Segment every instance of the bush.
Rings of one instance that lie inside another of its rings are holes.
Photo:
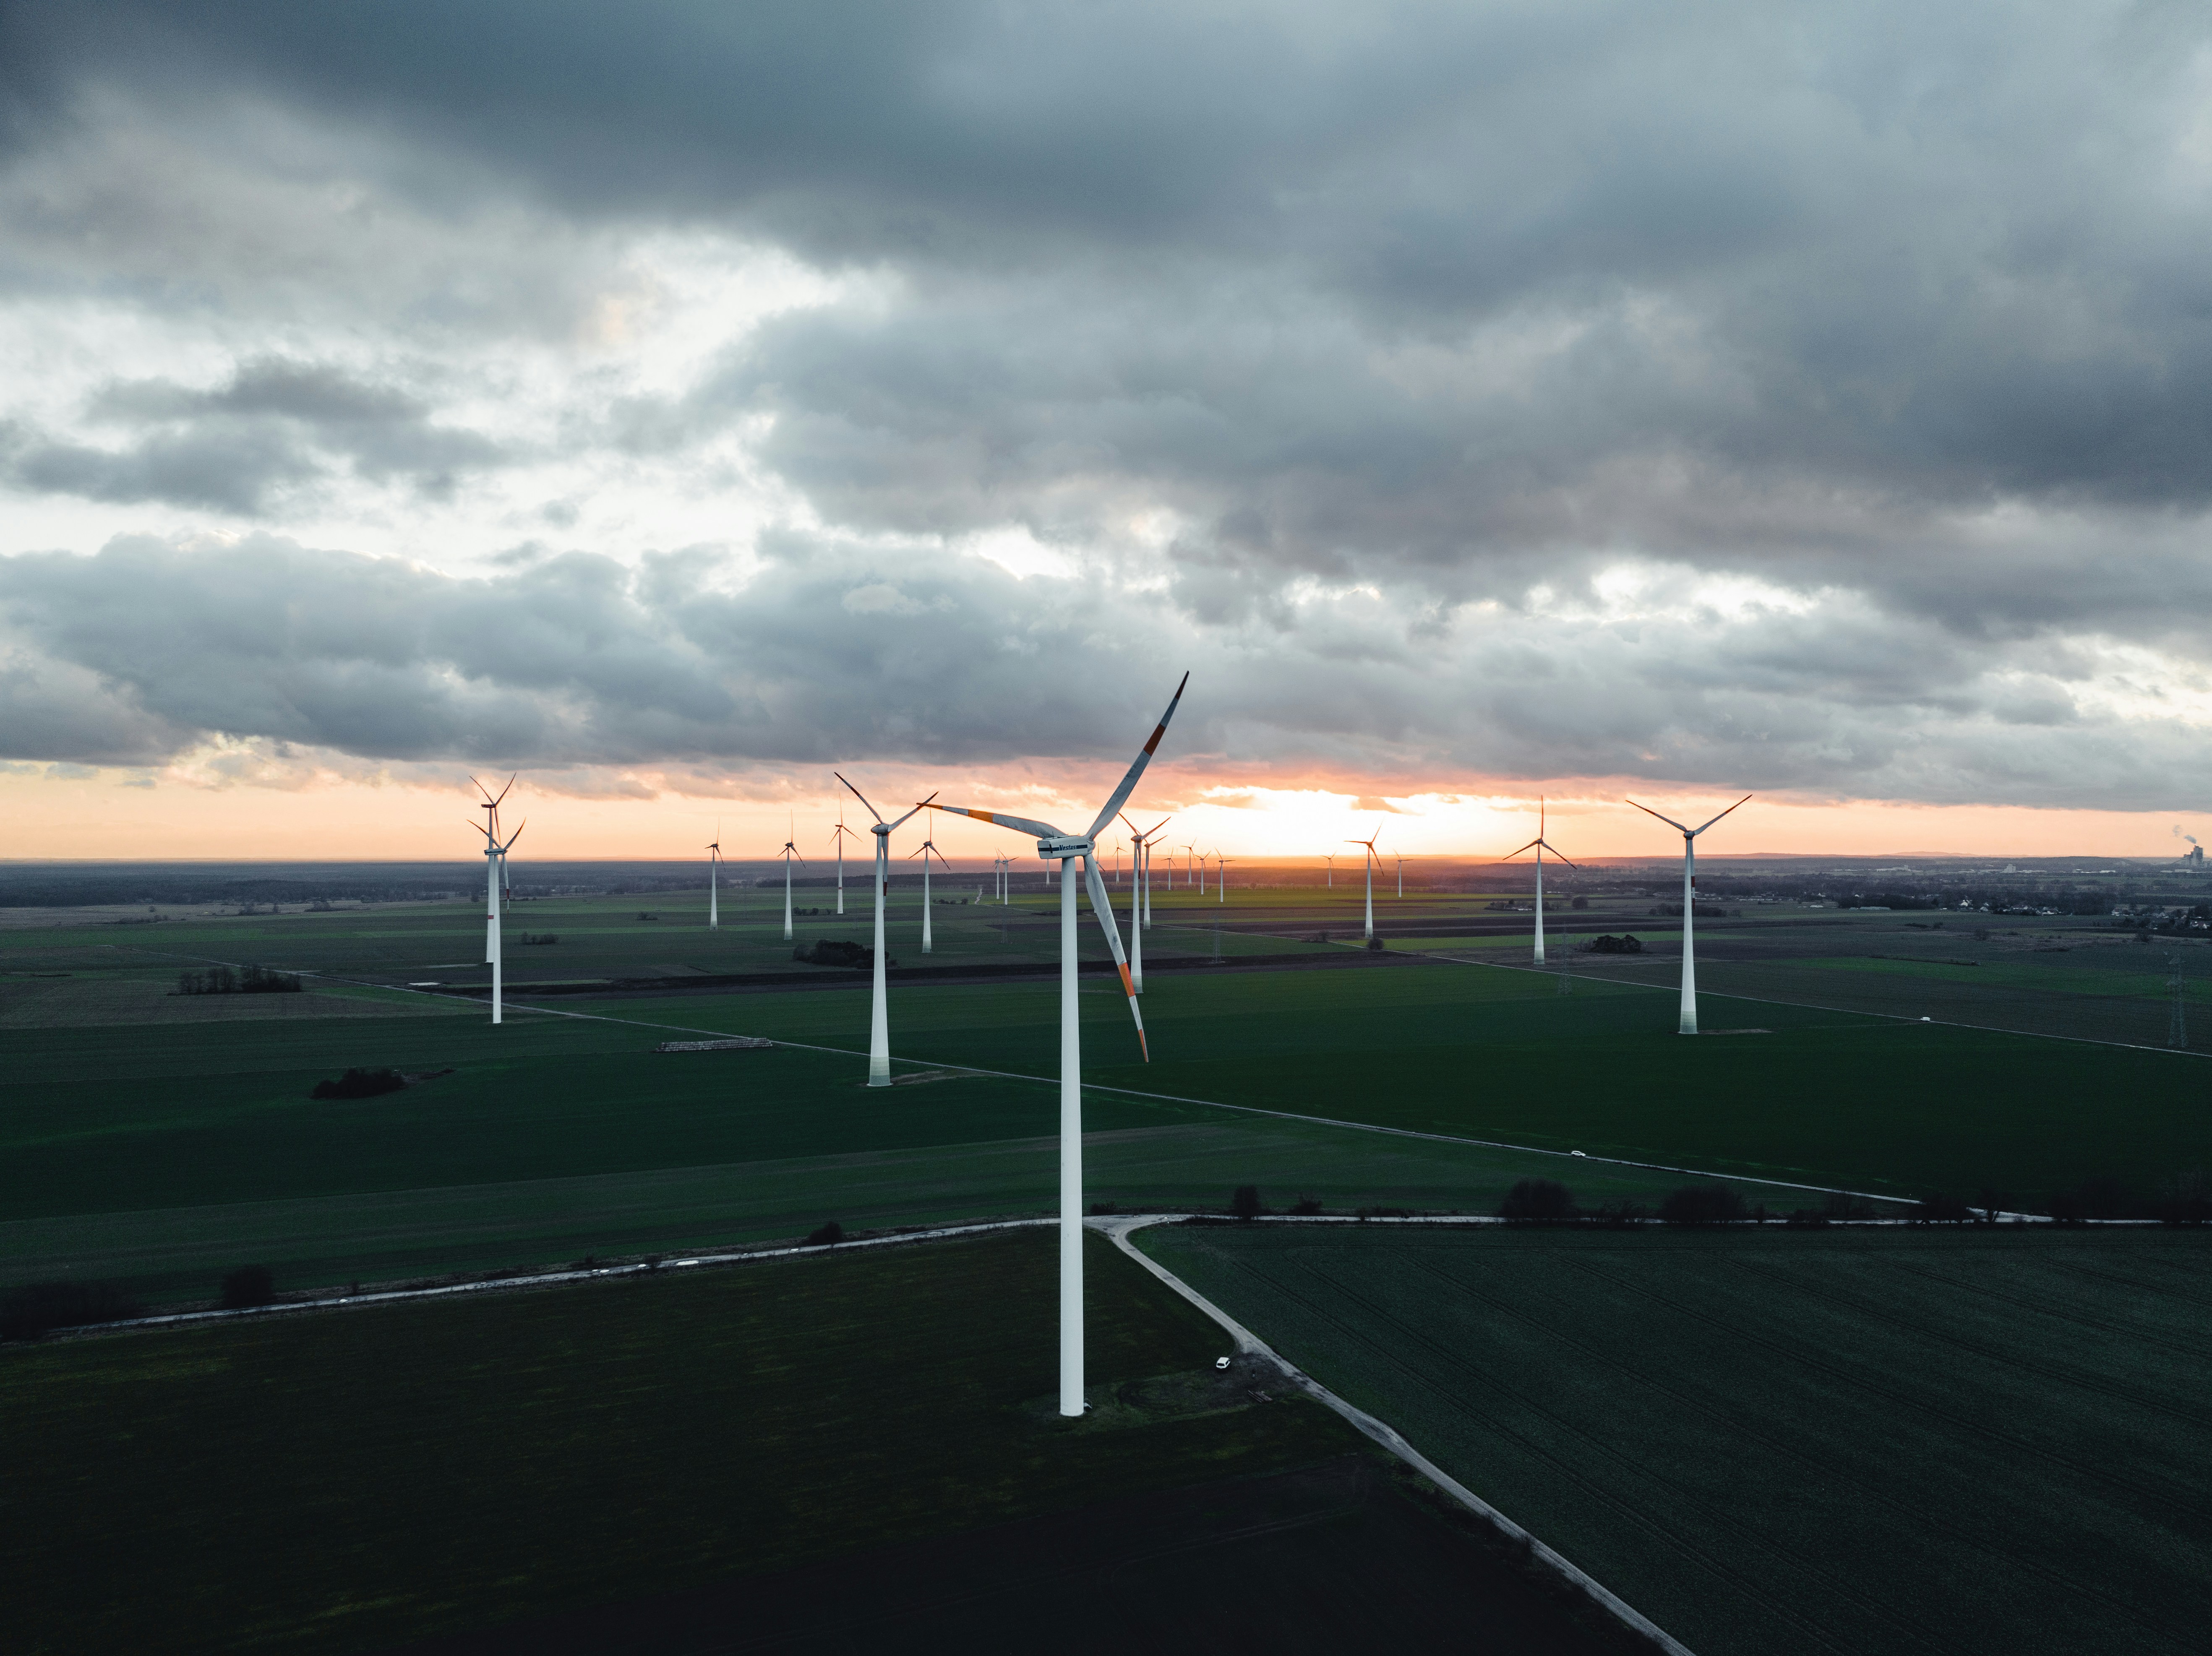
[[[2169,1184],[2160,1202],[2157,1216],[2167,1224],[2201,1225],[2212,1222],[2212,1186],[2203,1172],[2189,1172],[2176,1176]]]
[[[1322,1215],[1326,1211],[1320,1199],[1301,1194],[1297,1198],[1291,1208],[1292,1214],[1302,1216],[1314,1216]]]
[[[1746,1204],[1738,1191],[1723,1185],[1684,1186],[1670,1193],[1662,1203],[1658,1216],[1666,1223],[1679,1225],[1703,1225],[1738,1221],[1747,1216]]]
[[[1588,910],[1589,900],[1583,896],[1575,896],[1570,903],[1570,909],[1576,911]]]
[[[841,1222],[833,1219],[825,1222],[810,1234],[806,1239],[807,1244],[813,1246],[833,1246],[840,1244],[846,1239]]]
[[[1380,934],[1369,937],[1364,947],[1370,951],[1382,951],[1386,946]]]
[[[265,1265],[252,1265],[240,1267],[225,1275],[222,1279],[220,1303],[223,1309],[251,1308],[272,1303],[275,1296],[273,1272]]]
[[[803,945],[794,949],[793,958],[803,963],[861,969],[872,969],[874,961],[873,950],[869,948],[847,940],[823,939],[811,945]],[[896,966],[896,959],[886,957],[886,967]]]
[[[1498,1208],[1499,1216],[1510,1221],[1552,1222],[1577,1218],[1579,1213],[1566,1186],[1558,1181],[1539,1178],[1526,1178],[1516,1182]]]
[[[370,1068],[349,1068],[339,1079],[318,1081],[309,1095],[315,1100],[353,1100],[380,1095],[404,1089],[407,1083],[405,1077],[395,1070],[387,1067]]]
[[[118,1285],[102,1282],[49,1282],[25,1285],[10,1291],[0,1302],[0,1341],[33,1338],[55,1329],[122,1320],[143,1314],[144,1307],[131,1301]]]
[[[1591,1216],[1596,1222],[1609,1228],[1627,1228],[1645,1218],[1645,1211],[1641,1204],[1632,1201],[1625,1201],[1603,1205]]]
[[[1607,955],[1638,954],[1644,951],[1642,941],[1630,933],[1616,937],[1607,934],[1593,937],[1582,951]]]
[[[1826,1214],[1819,1210],[1800,1207],[1789,1215],[1785,1222],[1790,1228],[1826,1228],[1831,1222]]]
[[[1905,1216],[1914,1223],[1971,1223],[1976,1217],[1973,1209],[1961,1199],[1938,1193],[1917,1202]]]
[[[1239,1220],[1249,1222],[1263,1211],[1257,1186],[1248,1185],[1237,1187],[1233,1192],[1230,1206],[1231,1213]]]

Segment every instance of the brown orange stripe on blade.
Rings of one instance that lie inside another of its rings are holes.
[[[1133,998],[1134,993],[1130,971],[1127,964],[1117,961],[1117,968],[1124,987],[1125,996]]]

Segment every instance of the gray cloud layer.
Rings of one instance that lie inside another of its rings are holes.
[[[92,560],[15,559],[0,585],[19,647],[25,752],[150,753],[218,729],[388,755],[594,759],[1081,755],[1111,751],[1138,694],[1106,710],[1024,676],[1032,647],[1071,683],[1131,685],[1188,657],[1212,672],[1207,745],[1253,761],[1605,774],[1950,799],[2177,804],[2200,747],[2189,706],[2212,584],[2203,536],[2212,494],[2212,22],[2183,9],[2109,5],[1382,5],[639,4],[80,4],[0,13],[1,199],[36,203],[0,240],[0,293],[64,290],[125,271],[154,312],[253,303],[290,318],[322,302],[405,342],[554,331],[605,285],[605,239],[686,227],[742,235],[880,279],[864,299],[792,311],[700,369],[689,389],[562,427],[573,452],[684,457],[737,429],[831,529],[773,543],[753,578],[571,555],[483,582],[253,540],[222,556],[124,541]],[[286,500],[335,475],[434,494],[510,457],[439,411],[434,397],[264,353],[210,390],[116,374],[74,431],[0,428],[0,474],[18,490],[192,506],[282,524]],[[895,579],[852,537],[968,536],[1012,525],[1066,552],[1094,583],[1016,582],[972,561]],[[1663,585],[1742,576],[1768,596],[1723,617],[1685,597],[1626,618],[1604,583],[1625,565]],[[160,146],[205,156],[184,213],[123,210],[131,158]],[[379,293],[377,243],[323,199],[339,181],[380,205],[390,269]],[[98,731],[62,713],[82,674],[106,687]],[[322,239],[361,252],[319,283],[303,248]]]

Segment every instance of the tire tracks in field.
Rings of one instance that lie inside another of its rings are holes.
[[[2186,1287],[2198,1291],[2185,1291],[2184,1282],[2170,1280],[2182,1273],[2183,1268],[2166,1259],[2154,1261],[2170,1279],[2159,1281],[2107,1270],[2100,1270],[2078,1261],[2046,1256],[2037,1262],[2052,1271],[2123,1286],[2176,1300],[2201,1311],[2212,1309],[2212,1295],[2202,1291],[2205,1285],[2202,1272],[2185,1277]]]
[[[2111,1399],[2125,1403],[2205,1432],[2212,1432],[2212,1410],[2168,1398],[2123,1380],[2100,1374],[2063,1360],[2026,1356],[1997,1343],[1887,1309],[1881,1302],[1844,1289],[1808,1284],[1776,1268],[1747,1260],[1733,1261],[1741,1271],[1792,1286],[1796,1291],[1849,1310],[1860,1316],[2008,1369],[2030,1374]],[[1906,1274],[1924,1275],[1947,1287],[1963,1286],[1901,1265]],[[2199,1514],[2212,1520],[2212,1509]]]
[[[2194,1636],[2167,1624],[2123,1595],[2008,1550],[1971,1529],[1943,1519],[1936,1507],[1905,1501],[1883,1481],[1855,1472],[1852,1462],[1823,1460],[1764,1428],[1748,1424],[1747,1416],[1712,1398],[1668,1382],[1589,1342],[1557,1330],[1519,1306],[1466,1282],[1427,1259],[1413,1259],[1413,1267],[1459,1294],[1581,1356],[1585,1360],[1696,1412],[1741,1440],[1759,1445],[1814,1476],[1823,1487],[1847,1486],[1867,1505],[1886,1509],[1921,1531],[1981,1553],[2009,1568],[2034,1577],[2102,1605],[2149,1632],[2172,1641],[2185,1651],[2195,1648]]]
[[[1855,1647],[1842,1642],[1787,1601],[1765,1590],[1723,1556],[1694,1544],[1654,1513],[1586,1475],[1576,1464],[1547,1449],[1494,1413],[1469,1409],[1464,1396],[1448,1389],[1437,1378],[1404,1360],[1310,1296],[1243,1260],[1216,1253],[1214,1257],[1255,1279],[1443,1400],[1454,1412],[1511,1443],[1589,1500],[1723,1582],[1748,1602],[1820,1649],[1851,1656]],[[1555,1424],[1568,1436],[1590,1444],[1601,1459],[1637,1474],[1654,1476],[1619,1451],[1597,1441],[1486,1374],[1474,1370],[1474,1379]],[[1419,1331],[1408,1331],[1408,1343],[1438,1353],[1448,1367],[1462,1366]],[[1374,1313],[1363,1296],[1316,1271],[1331,1287]],[[1943,1648],[1900,1624],[1899,1630],[1930,1652]],[[1893,1617],[1876,1605],[1876,1620],[1894,1623]],[[1723,1520],[1715,1528],[1741,1531],[1741,1527]],[[1382,1321],[1403,1328],[1386,1313],[1375,1313]],[[1751,1532],[1745,1538],[1756,1544],[1762,1538]],[[1842,1596],[1857,1600],[1847,1589]]]
[[[1892,1266],[1903,1273],[1980,1298],[2030,1311],[2076,1326],[2117,1337],[2136,1344],[2159,1347],[2173,1354],[2197,1362],[2212,1362],[2212,1343],[2148,1332],[2134,1326],[2068,1308],[2030,1294],[2009,1292],[1951,1277],[1937,1270],[1891,1256]],[[2199,1418],[2198,1423],[2212,1428],[2212,1414]]]
[[[1578,1259],[1572,1267],[1662,1307],[1674,1314],[1729,1333],[1741,1340],[1799,1362],[1823,1365],[1838,1379],[1877,1398],[1939,1420],[1960,1430],[1994,1441],[2017,1453],[2067,1467],[2083,1478],[2136,1499],[2175,1510],[2202,1524],[2212,1522],[2212,1511],[2167,1491],[2154,1489],[1938,1404],[1926,1398],[1869,1375],[1864,1368],[1826,1350],[1808,1350],[1778,1336],[1759,1336],[1647,1286],[1618,1277]],[[1820,1297],[1816,1291],[1780,1273],[1767,1273],[1793,1289]],[[1911,1325],[1915,1332],[1929,1332],[1923,1325]],[[2005,1367],[2021,1367],[2007,1357]]]

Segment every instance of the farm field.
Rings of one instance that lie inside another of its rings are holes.
[[[1322,1649],[1358,1627],[1417,1645],[1472,1618],[1504,1632],[1504,1653],[1603,1650],[1501,1562],[1400,1493],[1336,1416],[1300,1398],[1264,1404],[1210,1366],[1225,1344],[1214,1326],[1098,1238],[1091,1252],[1088,1335],[1099,1416],[1073,1429],[1052,1416],[1054,1238],[1037,1229],[955,1242],[453,1302],[409,1304],[77,1340],[0,1351],[0,1513],[6,1515],[9,1648],[41,1656],[112,1650],[362,1652],[429,1638],[453,1650],[592,1647],[592,1607],[611,1605],[623,1641],[684,1630],[724,1592],[718,1644],[818,1633],[844,1648],[837,1623],[870,1610],[875,1641],[944,1614],[947,1581],[969,1586],[963,1626],[1084,1609],[1072,1648],[1107,1651],[1179,1605],[1283,1650]],[[1088,1520],[1102,1568],[1070,1572],[1063,1546]],[[920,1571],[939,1585],[902,1611],[897,1592]],[[1243,1516],[1249,1532],[1222,1534],[1220,1512]]]
[[[0,990],[12,1064],[0,1083],[0,1143],[17,1175],[0,1192],[0,1283],[82,1274],[119,1277],[159,1301],[204,1296],[213,1271],[252,1259],[301,1288],[800,1234],[824,1219],[882,1226],[1044,1210],[1051,1204],[1057,992],[1049,977],[893,984],[892,1046],[902,1077],[969,1065],[1031,1079],[963,1075],[872,1092],[860,1084],[866,1019],[865,980],[823,968],[820,984],[546,998],[556,1016],[518,1010],[497,1030],[470,1001],[337,983],[299,995],[169,997],[173,968],[114,964],[122,953],[69,928],[0,933],[16,950]],[[1144,998],[1155,1063],[1140,1065],[1122,999],[1110,978],[1084,985],[1091,1198],[1128,1209],[1220,1205],[1236,1185],[1259,1183],[1268,1203],[1490,1211],[1517,1177],[1557,1175],[1565,1150],[1656,1164],[1650,1169],[1572,1164],[1592,1200],[1654,1201],[1685,1180],[1673,1168],[1908,1198],[1937,1192],[2031,1206],[2092,1176],[2115,1180],[2137,1202],[2212,1160],[2212,1120],[2192,1103],[2198,1059],[1711,996],[1699,1041],[1673,1036],[1671,992],[1597,977],[1579,960],[1570,980],[1389,951],[1313,950],[1277,969],[1161,972]],[[396,908],[196,921],[343,950],[362,928],[404,919]],[[342,1104],[309,1100],[312,1085],[354,1065],[435,1077],[398,1095]],[[408,911],[434,938],[409,945],[431,962],[481,936],[458,904]],[[1534,1152],[1408,1140],[1210,1107],[1220,1104],[1520,1146]],[[797,1043],[770,1051],[656,1054],[659,1041],[723,1033]],[[2142,954],[2109,946],[1990,968],[2015,974],[2100,971],[2074,961]],[[1911,962],[1854,960],[1859,979],[1918,984]],[[1751,1186],[1746,1195],[1782,1210],[1818,1198]],[[1262,915],[1283,894],[1231,892],[1230,908]]]
[[[2201,1649],[2212,1604],[2212,1507],[2197,1473],[2212,1451],[2201,1377],[2212,1350],[2212,1238],[2181,1232],[1759,1232],[1462,1231],[1267,1224],[1144,1230],[1137,1244],[1343,1397],[1391,1422],[1439,1464],[1706,1656],[1796,1649],[1856,1653],[2173,1653]]]

